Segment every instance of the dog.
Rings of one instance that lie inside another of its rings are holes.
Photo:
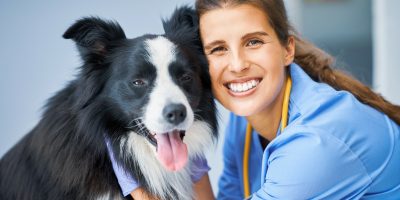
[[[76,44],[83,62],[78,75],[61,90],[48,100],[41,119],[35,127],[0,159],[0,200],[48,199],[90,199],[132,199],[122,195],[110,160],[107,145],[118,163],[150,194],[161,199],[193,199],[192,182],[190,177],[193,159],[203,155],[203,150],[209,147],[217,138],[217,125],[215,104],[213,99],[207,61],[204,55],[198,33],[198,18],[193,8],[186,6],[176,9],[169,19],[163,20],[164,34],[160,35],[148,34],[132,39],[127,39],[124,32],[118,23],[94,17],[81,18],[65,31],[63,38],[72,39]]]

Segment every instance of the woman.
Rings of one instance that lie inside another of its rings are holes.
[[[205,53],[209,62],[210,72],[215,97],[222,105],[232,112],[227,130],[223,151],[224,169],[220,179],[218,199],[289,199],[400,199],[400,107],[388,102],[364,85],[341,72],[332,69],[333,59],[317,48],[295,36],[288,22],[283,1],[279,0],[196,0],[196,8],[200,18],[200,33]],[[206,181],[201,181],[194,187],[199,187],[198,194],[204,188],[210,188],[206,175]]]

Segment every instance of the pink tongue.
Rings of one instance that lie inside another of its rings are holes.
[[[188,159],[188,155],[186,143],[185,145],[180,137],[180,135],[179,131],[173,131],[173,132],[162,134],[156,134],[157,144],[157,156],[159,160],[165,168],[171,171],[177,171],[184,167]]]

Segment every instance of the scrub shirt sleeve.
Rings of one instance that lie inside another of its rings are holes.
[[[218,184],[218,191],[217,200],[233,200],[238,199],[243,200],[243,194],[241,186],[241,180],[239,176],[242,173],[238,170],[241,169],[237,166],[236,161],[238,155],[235,154],[237,147],[237,143],[235,146],[235,140],[236,135],[233,129],[234,122],[232,120],[232,114],[230,119],[229,124],[226,130],[223,149],[223,171]]]
[[[368,190],[371,180],[364,165],[359,158],[351,150],[347,145],[340,141],[335,137],[328,134],[297,133],[289,136],[277,139],[270,147],[266,149],[267,159],[263,160],[263,164],[268,166],[261,188],[257,192],[253,194],[252,199],[256,200],[263,199],[332,199],[358,199]]]
[[[118,164],[114,157],[113,151],[111,150],[110,141],[107,139],[105,139],[107,148],[115,175],[116,175],[118,182],[122,192],[125,197],[129,195],[131,192],[140,187],[140,184],[128,173],[123,169],[123,167]]]

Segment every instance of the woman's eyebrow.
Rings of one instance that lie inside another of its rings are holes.
[[[258,31],[254,32],[248,33],[242,36],[242,39],[245,39],[250,37],[261,36],[269,36],[269,34],[263,31]]]
[[[214,47],[215,46],[226,43],[222,40],[216,40],[212,42],[205,45],[204,44],[204,49],[207,50],[208,50]]]

